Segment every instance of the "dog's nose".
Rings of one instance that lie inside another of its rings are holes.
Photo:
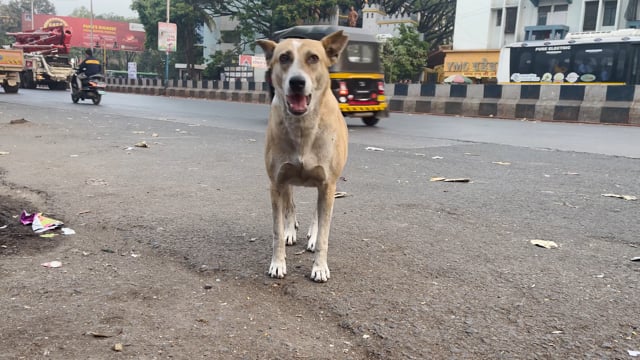
[[[289,86],[292,91],[298,93],[303,91],[305,87],[306,82],[304,78],[304,77],[299,76],[295,76],[289,79]]]

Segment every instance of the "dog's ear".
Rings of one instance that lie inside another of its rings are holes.
[[[335,64],[338,60],[338,57],[345,47],[348,41],[348,37],[343,34],[343,30],[340,30],[324,37],[321,41],[323,46],[330,61],[331,65]]]
[[[266,61],[269,63],[273,55],[274,50],[277,44],[273,41],[269,40],[257,40],[256,43],[262,48],[265,53]]]

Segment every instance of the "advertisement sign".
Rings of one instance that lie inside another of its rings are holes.
[[[254,68],[260,68],[265,69],[267,68],[267,64],[265,56],[258,55],[254,55],[253,58],[252,64]]]
[[[499,50],[454,50],[446,52],[444,63],[444,76],[459,75],[465,76],[471,78],[494,78],[496,77],[499,54]]]
[[[87,18],[81,18],[43,14],[34,14],[34,29],[45,27],[62,25],[69,28],[72,34],[71,39],[71,47],[91,48],[91,39],[93,38],[93,47],[106,48],[110,50],[131,51],[144,51],[144,45],[146,38],[146,34],[141,24],[131,24],[127,22],[112,21],[97,19],[93,19],[93,36],[92,35],[91,20]],[[31,30],[31,22],[26,20],[31,14],[23,13],[22,31],[27,31]]]
[[[135,62],[128,62],[128,79],[136,79],[137,77],[137,63]]]
[[[252,67],[252,64],[253,56],[249,55],[239,55],[239,60],[238,64],[241,66],[248,67]]]
[[[158,22],[158,50],[166,52],[175,52],[177,48],[177,25],[174,23]]]

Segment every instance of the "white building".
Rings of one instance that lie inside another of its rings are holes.
[[[636,0],[457,0],[456,15],[453,39],[453,50],[498,49],[507,44],[520,41],[554,39],[564,38],[568,32],[603,31],[640,27],[640,1]]]

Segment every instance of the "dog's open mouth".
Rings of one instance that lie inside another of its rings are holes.
[[[294,115],[302,115],[307,112],[310,101],[311,95],[295,94],[291,94],[286,97],[289,112]]]

